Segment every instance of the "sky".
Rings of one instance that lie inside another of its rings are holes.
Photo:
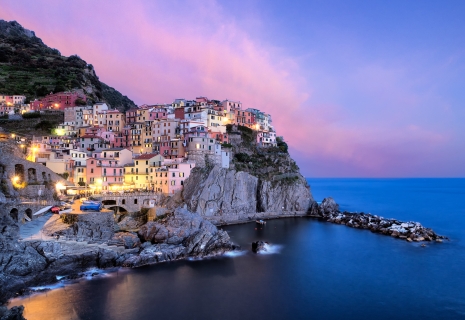
[[[49,46],[57,49],[65,56],[76,54],[94,66],[100,80],[115,88],[138,104],[170,103],[177,98],[193,99],[198,96],[221,100],[226,99],[242,101],[244,108],[256,108],[271,114],[278,135],[283,136],[289,145],[291,154],[305,177],[465,177],[465,34],[465,1],[356,1],[311,0],[307,1],[253,0],[218,1],[214,0],[159,1],[149,0],[94,1],[90,0],[0,0],[0,18],[8,21],[15,20],[28,29],[32,30]]]

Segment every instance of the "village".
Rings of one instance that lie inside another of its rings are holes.
[[[262,148],[277,146],[277,138],[270,115],[255,108],[244,109],[240,101],[224,100],[211,100],[205,97],[198,97],[193,100],[176,99],[171,103],[150,105],[146,104],[130,109],[125,112],[110,108],[105,102],[97,102],[92,105],[87,105],[84,90],[73,90],[65,92],[52,93],[41,99],[37,99],[26,103],[26,96],[0,94],[0,117],[13,119],[26,114],[59,111],[64,112],[64,122],[52,129],[50,135],[24,138],[12,132],[10,138],[16,140],[30,161],[42,164],[74,185],[74,190],[103,194],[107,193],[131,191],[148,191],[166,194],[173,194],[181,190],[192,169],[196,166],[204,166],[208,162],[229,169],[231,153],[229,136],[232,125],[248,127],[256,132],[256,144]]]

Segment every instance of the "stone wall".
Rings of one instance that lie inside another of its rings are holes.
[[[18,146],[10,141],[0,143],[0,180],[2,188],[1,192],[7,197],[16,197],[18,196],[17,192],[13,189],[12,181],[15,176],[19,178],[18,182],[33,185],[48,184],[54,186],[58,181],[66,185],[73,185],[46,167],[39,163],[32,162],[22,158],[23,154],[18,150]]]
[[[207,164],[213,166],[217,165],[221,166],[221,155],[216,155],[212,152],[201,151],[193,150],[194,151],[189,151],[188,158],[190,160],[195,161],[197,167],[205,167]]]

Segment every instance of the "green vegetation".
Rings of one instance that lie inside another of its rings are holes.
[[[277,137],[276,139],[277,143],[277,147],[279,148],[281,152],[288,153],[288,146],[286,142],[285,143],[283,137]]]
[[[233,146],[231,144],[227,143],[223,143],[221,146],[223,147],[221,148],[232,148]]]
[[[69,173],[67,172],[65,172],[61,174],[57,174],[66,180],[68,179],[69,175]]]
[[[1,24],[8,24],[3,30],[9,29],[8,33],[0,31],[0,92],[8,94],[25,95],[28,101],[43,97],[52,92],[59,92],[74,89],[82,89],[89,86],[93,89],[91,93],[87,93],[87,97],[90,102],[100,101],[104,100],[112,106],[121,110],[125,110],[135,106],[134,102],[114,89],[100,82],[92,66],[75,54],[69,57],[62,56],[59,51],[48,47],[37,36],[30,37],[26,36],[22,27],[18,24],[0,20]],[[86,105],[87,101],[81,100],[79,104]]]
[[[52,129],[56,126],[53,123],[47,120],[46,120],[39,122],[34,128],[37,130],[43,130],[48,132],[51,133]]]
[[[40,112],[28,112],[30,113],[26,113],[22,114],[23,119],[27,119],[40,118],[41,116]]]
[[[64,121],[64,113],[59,111],[56,111],[48,113],[41,113],[39,118],[34,117],[30,118],[23,115],[23,120],[19,121],[15,120],[0,120],[1,127],[7,132],[14,133],[31,137],[34,135],[36,136],[41,135],[49,135],[51,132],[51,128],[53,128]],[[39,124],[44,121],[46,121],[45,124]]]

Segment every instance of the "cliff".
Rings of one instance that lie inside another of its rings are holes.
[[[241,222],[259,218],[287,216],[297,214],[306,214],[314,202],[309,186],[287,151],[287,146],[281,138],[277,147],[260,147],[255,143],[256,133],[249,128],[229,126],[231,160],[229,168],[209,165],[208,160],[206,167],[198,167],[193,169],[189,178],[185,181],[182,199],[191,211],[196,213],[217,224]]]
[[[82,89],[86,94],[89,102],[104,101],[113,107],[123,111],[135,106],[134,102],[113,88],[100,81],[92,65],[75,55],[68,57],[62,56],[58,50],[50,48],[37,37],[33,31],[25,29],[17,22],[0,20],[0,93],[24,95],[29,100],[42,97],[52,92],[59,92],[74,89]]]

